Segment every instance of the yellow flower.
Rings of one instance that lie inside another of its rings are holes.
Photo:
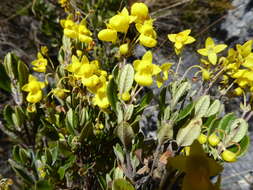
[[[168,39],[175,44],[174,45],[174,46],[176,54],[179,54],[184,46],[184,45],[193,43],[195,40],[196,39],[191,36],[189,36],[189,35],[191,31],[192,30],[188,29],[176,34],[168,34]]]
[[[134,69],[138,72],[135,73],[135,81],[140,85],[144,86],[148,86],[152,85],[153,81],[152,76],[156,75],[161,72],[161,70],[158,65],[152,64],[152,54],[150,50],[143,55],[142,60],[135,60],[133,64],[134,65]]]
[[[207,70],[203,68],[202,70],[201,68],[202,75],[202,79],[205,80],[209,80],[210,78],[210,72]]]
[[[251,53],[252,47],[252,43],[253,41],[251,40],[250,40],[246,42],[242,45],[238,44],[236,45],[236,49],[239,55],[240,55],[244,58],[245,58]]]
[[[221,155],[222,159],[227,162],[236,162],[237,161],[237,157],[236,153],[232,152],[228,150],[224,150]]]
[[[113,29],[105,29],[101,30],[98,34],[98,38],[102,41],[110,42],[115,43],[117,39],[117,31]]]
[[[77,34],[78,32],[78,37],[79,41],[86,43],[91,43],[92,41],[91,35],[92,35],[91,31],[89,30],[88,29],[86,25],[86,21],[84,20],[82,20],[80,24],[79,24],[77,28],[78,28]]]
[[[61,24],[64,29],[64,35],[70,38],[73,38],[74,39],[78,37],[78,34],[76,28],[78,27],[76,23],[70,19],[65,19],[67,20],[61,20]]]
[[[106,91],[107,87],[106,83],[104,83],[102,87],[98,89],[93,99],[93,104],[96,105],[102,109],[105,109],[109,107],[109,101],[107,97]]]
[[[147,5],[143,3],[134,3],[131,7],[131,14],[132,16],[136,16],[137,17],[136,22],[141,22],[141,23],[145,21],[148,17],[149,11]]]
[[[28,82],[28,84],[25,84],[22,88],[22,90],[28,92],[28,94],[26,98],[27,101],[31,103],[35,103],[39,102],[42,98],[42,91],[41,89],[45,87],[45,83],[43,82],[38,81],[37,78],[31,75],[29,75]]]
[[[155,47],[157,43],[156,39],[157,35],[156,32],[153,27],[153,21],[151,18],[150,20],[146,20],[143,24],[138,23],[135,25],[137,30],[140,34],[139,38],[137,39],[139,40],[141,45],[152,48],[153,47]]]
[[[239,87],[238,87],[234,90],[234,94],[238,96],[242,95],[243,93],[243,89]]]
[[[140,44],[146,47],[147,47],[151,48],[156,46],[157,42],[155,39],[149,36],[147,36],[143,34],[141,34],[139,38],[140,42]]]
[[[165,63],[160,66],[160,68],[162,72],[162,76],[159,74],[157,75],[156,82],[159,89],[167,79],[168,81],[168,77],[169,71],[170,69],[173,64],[168,62],[166,63]]]
[[[46,55],[45,56],[48,54],[48,50],[47,46],[41,46],[41,51],[42,55]]]
[[[68,65],[67,64],[66,70],[73,73],[79,72],[78,71],[80,68],[82,64],[79,60],[74,54],[72,57],[72,63]]]
[[[132,96],[128,93],[130,92],[125,92],[121,95],[121,99],[124,101],[129,101],[131,97]]]
[[[208,60],[214,65],[216,65],[217,61],[217,53],[218,53],[224,50],[227,46],[228,45],[222,44],[215,45],[215,44],[212,38],[208,37],[205,42],[205,48],[197,50],[198,53],[204,56],[208,56]]]
[[[58,88],[56,88],[52,90],[53,94],[59,98],[63,99],[66,95],[66,93],[70,92],[70,91],[66,89],[60,88],[56,87]]]
[[[217,146],[220,142],[220,138],[214,133],[212,134],[208,137],[208,143],[212,146]]]
[[[203,144],[207,142],[207,136],[204,134],[200,134],[200,135],[197,140],[199,140],[197,141],[201,144]]]
[[[210,178],[211,176],[215,176],[219,174],[223,169],[216,161],[212,159],[207,157],[207,156],[203,150],[201,145],[199,144],[197,140],[195,140],[191,146],[189,156],[182,156],[170,157],[168,161],[171,166],[183,172],[185,172],[185,175],[183,181],[183,190],[211,190],[215,189],[215,185],[211,183]]]
[[[135,19],[137,17],[130,16],[128,11],[125,7],[121,12],[111,18],[110,18],[108,27],[115,30],[118,32],[126,33],[128,30],[130,23],[132,23]]]
[[[119,48],[119,51],[121,55],[126,55],[128,53],[129,49],[128,43],[124,43],[126,44],[122,44]]]
[[[46,67],[48,62],[46,61],[48,60],[44,58],[41,53],[38,53],[37,55],[37,59],[35,60],[31,63],[34,67],[33,68],[34,71],[39,72],[46,72]]]

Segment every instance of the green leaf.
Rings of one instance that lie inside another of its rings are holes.
[[[14,161],[19,162],[21,161],[20,154],[19,155],[20,150],[19,152],[20,148],[18,145],[16,145],[13,147],[12,154]]]
[[[226,114],[220,121],[219,126],[218,124],[218,129],[222,130],[220,131],[225,131],[223,132],[219,132],[221,138],[223,138],[224,134],[224,133],[228,134],[230,130],[230,127],[234,120],[236,120],[236,117],[234,113],[228,113],[230,114]]]
[[[60,167],[57,172],[60,176],[61,181],[64,177],[67,169],[68,169],[74,164],[76,160],[76,156],[72,155],[67,161],[66,164]]]
[[[171,108],[174,109],[176,105],[179,101],[181,97],[185,95],[189,89],[190,89],[191,85],[188,81],[184,81],[186,82],[183,82],[178,86],[176,90],[175,89],[172,95]]]
[[[231,125],[230,128],[229,134],[225,137],[224,142],[225,140],[225,144],[229,144],[231,142],[235,142],[237,143],[241,141],[243,137],[247,134],[248,130],[248,124],[244,119],[240,118],[239,118],[235,120],[234,120]]]
[[[27,83],[29,74],[29,70],[26,64],[19,60],[18,63],[18,69],[17,67],[18,71],[18,81],[21,87]]]
[[[124,162],[124,152],[121,146],[117,143],[116,146],[113,147],[114,152],[118,160],[123,164]]]
[[[117,120],[118,124],[120,124],[123,120],[124,119],[123,112],[122,104],[119,102],[117,102],[116,106]]]
[[[205,117],[209,117],[218,113],[221,107],[221,104],[219,100],[215,100],[211,105],[205,115]]]
[[[18,57],[14,54],[13,53],[9,53],[5,56],[4,60],[4,64],[5,70],[10,79],[11,80],[18,79],[18,62],[20,61]]]
[[[117,85],[114,80],[115,79],[111,79],[108,84],[107,87],[107,96],[110,104],[112,108],[112,111],[113,109],[116,113],[116,105],[118,100],[117,91]]]
[[[14,161],[10,159],[8,161],[10,164],[12,168],[16,173],[19,176],[28,184],[32,185],[34,184],[34,180],[31,176],[30,173],[27,172],[23,167],[19,165]]]
[[[125,122],[126,121],[130,120],[133,113],[134,107],[134,105],[132,104],[128,105],[127,105],[125,110],[124,117]]]
[[[201,97],[200,97],[197,101],[195,105],[195,117],[202,117],[206,115],[208,111],[208,109],[210,105],[210,97],[209,95],[205,95]]]
[[[185,108],[180,111],[178,116],[176,122],[180,121],[185,118],[189,115],[190,115],[194,107],[194,103],[189,103],[191,104],[188,104]]]
[[[51,148],[52,161],[52,165],[54,165],[57,160],[59,152],[59,145],[57,141],[57,145],[52,149]]]
[[[164,143],[164,141],[169,140],[173,138],[173,126],[171,124],[164,121],[161,124],[161,125],[158,130],[157,135],[159,145],[160,144]]]
[[[57,129],[51,124],[46,121],[42,121],[43,125],[43,128],[40,129],[41,134],[42,134],[51,140],[55,141],[59,139],[59,135]]]
[[[117,130],[117,134],[124,146],[124,147],[128,148],[130,147],[132,143],[132,139],[134,138],[134,132],[132,128],[129,124],[125,122],[126,123],[120,123],[122,124],[118,125]]]
[[[212,120],[208,128],[208,134],[207,132],[208,136],[212,134],[214,132],[220,132],[215,130],[218,129],[219,123],[220,123],[220,119],[215,118],[215,119]]]
[[[193,142],[194,140],[198,138],[201,132],[202,120],[201,118],[194,118],[196,119],[192,119],[185,127],[180,128],[176,137],[176,141],[179,146],[190,146]]]
[[[122,69],[120,73],[118,85],[120,95],[121,94],[125,93],[123,92],[128,92],[132,87],[134,80],[134,70],[131,64],[126,64]]]
[[[90,122],[86,124],[82,129],[79,137],[79,141],[82,142],[83,142],[88,138],[93,135],[93,127],[91,123]]]
[[[0,63],[0,88],[8,92],[11,92],[11,83],[10,79],[7,74],[3,65],[3,64]]]
[[[54,190],[54,188],[52,184],[50,184],[50,182],[46,180],[39,180],[41,181],[37,181],[36,184],[35,190]]]
[[[153,97],[153,93],[151,90],[145,94],[141,99],[139,106],[137,106],[134,110],[134,117],[135,117],[141,113],[142,113],[142,112],[151,101]]]
[[[244,156],[247,151],[250,145],[250,137],[247,135],[245,135],[241,141],[239,142],[240,148],[240,152],[236,155],[239,157]],[[238,149],[239,147],[235,145],[234,145],[231,147],[227,149],[233,152],[236,153],[238,152]]]
[[[135,189],[131,183],[124,179],[116,179],[115,181],[114,179],[112,186],[112,190],[135,190]]]
[[[20,161],[23,162],[21,163],[25,165],[29,157],[27,151],[25,149],[21,148],[19,149],[19,153]]]
[[[163,119],[165,120],[169,120],[171,112],[170,106],[167,106],[164,110],[164,114]]]
[[[75,134],[75,130],[77,127],[78,121],[78,117],[74,111],[72,110],[74,109],[69,109],[66,116],[66,120],[67,128],[68,128],[70,133],[73,134]]]
[[[14,125],[14,123],[12,119],[12,114],[14,111],[11,107],[11,106],[7,104],[4,108],[3,113],[4,120],[6,121],[8,125]]]

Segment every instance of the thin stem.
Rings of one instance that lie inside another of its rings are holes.
[[[151,169],[149,176],[153,176],[153,171],[157,161],[160,148],[161,148],[161,143],[159,143],[155,151],[154,158]]]
[[[215,76],[209,86],[204,92],[204,95],[206,95],[211,88],[217,80],[220,74],[222,74],[224,70],[224,68],[220,70]]]
[[[180,56],[179,59],[175,73],[176,73],[177,76],[178,72],[180,66],[182,62],[182,58]]]
[[[202,67],[198,65],[194,65],[190,67],[185,71],[185,72],[181,78],[182,79],[184,79],[190,70],[194,68],[198,68],[202,69]]]
[[[250,120],[253,115],[253,111],[251,111],[246,117],[245,115],[245,120],[248,121]]]

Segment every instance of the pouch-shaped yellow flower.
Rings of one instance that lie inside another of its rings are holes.
[[[117,39],[117,31],[113,29],[105,29],[101,30],[98,34],[98,38],[102,41],[110,42],[115,43]]]
[[[149,11],[147,5],[143,3],[134,3],[131,7],[131,14],[132,16],[136,16],[137,18],[135,22],[138,22],[143,23],[148,17]]]
[[[42,98],[42,92],[41,88],[42,90],[45,86],[45,83],[43,82],[38,81],[37,78],[31,75],[30,76],[29,74],[28,83],[23,86],[22,89],[24,91],[28,92],[28,94],[26,98],[27,101],[31,103],[35,103],[39,102]]]
[[[46,67],[48,63],[47,59],[45,59],[41,53],[38,53],[37,55],[37,59],[31,62],[33,63],[30,63],[34,66],[33,69],[34,71],[39,72],[46,72]]]

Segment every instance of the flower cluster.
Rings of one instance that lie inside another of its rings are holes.
[[[72,73],[73,73],[74,78],[81,81],[81,82],[91,93],[95,94],[93,101],[94,105],[96,105],[103,109],[108,108],[109,104],[106,93],[107,83],[107,72],[99,68],[99,64],[97,60],[91,61],[91,63],[85,55],[83,55],[78,57],[74,55],[72,57],[72,63],[68,65],[67,64],[66,70]]]
[[[160,88],[164,81],[168,80],[168,72],[172,64],[170,63],[165,63],[160,66],[160,67],[154,64],[152,64],[152,53],[151,51],[147,51],[143,56],[141,60],[135,60],[133,63],[134,68],[136,72],[134,78],[136,82],[137,83],[142,86],[151,86],[153,83],[153,76],[156,76],[157,82],[157,86]]]
[[[91,31],[87,28],[87,24],[85,19],[84,19],[79,23],[74,22],[71,17],[70,15],[67,19],[61,20],[61,24],[64,29],[64,35],[70,38],[75,39],[81,42],[89,44],[93,41],[92,36],[91,38],[92,34]]]
[[[252,40],[248,41],[242,45],[237,44],[235,49],[231,48],[229,49],[227,57],[222,59],[223,61],[223,66],[228,77],[234,79],[234,84],[235,82],[238,86],[234,91],[236,95],[240,95],[245,91],[243,90],[248,88],[252,93],[253,91],[253,59],[252,44]]]
[[[156,38],[157,36],[155,31],[153,27],[153,20],[150,18],[149,13],[148,7],[143,3],[134,3],[131,8],[131,14],[129,14],[129,11],[125,8],[120,12],[116,15],[109,19],[109,21],[107,24],[107,29],[104,29],[99,32],[98,37],[99,39],[103,41],[115,43],[117,41],[118,37],[118,33],[122,33],[126,34],[128,31],[129,27],[131,23],[135,22],[135,26],[140,35],[137,39],[137,41],[140,41],[140,44],[147,47],[155,47],[157,43]]]

